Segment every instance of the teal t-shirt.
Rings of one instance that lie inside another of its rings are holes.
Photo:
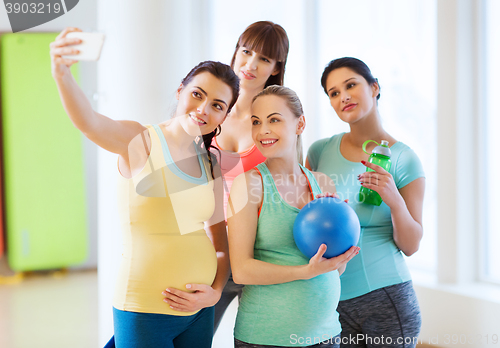
[[[288,347],[310,345],[328,340],[340,333],[341,328],[336,310],[340,295],[340,281],[338,271],[334,270],[308,280],[298,280],[285,283],[269,285],[245,285],[239,305],[234,332],[234,337],[241,341],[251,344]],[[263,201],[258,221],[254,252],[255,259],[274,264],[295,266],[308,264],[309,260],[297,247],[293,238],[293,225],[299,209],[290,205],[283,200],[265,163],[261,163],[256,167],[263,177]],[[302,166],[314,195],[322,192],[311,172]]]
[[[312,170],[324,173],[330,176],[336,185],[337,193],[341,199],[349,199],[349,205],[356,211],[362,228],[358,245],[361,249],[359,254],[350,261],[341,277],[341,301],[357,297],[377,289],[411,280],[410,274],[401,251],[396,245],[393,238],[393,228],[390,209],[383,201],[379,207],[359,202],[358,197],[360,186],[357,175],[365,172],[366,168],[363,164],[345,159],[340,152],[340,143],[345,132],[315,142],[308,151],[308,159]],[[400,189],[416,179],[424,176],[422,165],[416,154],[406,145],[397,141],[391,148],[391,159],[392,163],[390,173],[393,177],[397,188]]]

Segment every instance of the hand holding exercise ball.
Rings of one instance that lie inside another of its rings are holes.
[[[312,201],[302,208],[297,217],[294,223],[293,232],[295,242],[300,251],[310,258],[316,254],[321,244],[327,244],[327,249],[324,255],[325,258],[331,258],[344,253],[351,247],[357,245],[360,234],[360,225],[358,217],[352,208],[340,199],[333,197],[323,197]]]

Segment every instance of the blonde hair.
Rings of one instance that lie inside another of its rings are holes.
[[[303,110],[302,105],[297,95],[294,91],[289,88],[282,86],[276,85],[272,85],[267,87],[256,95],[253,99],[252,104],[258,98],[263,96],[274,95],[283,98],[286,102],[287,106],[294,116],[298,118],[303,115]],[[297,146],[296,144],[297,158],[299,163],[303,165],[303,153],[301,136],[300,133],[297,137]]]

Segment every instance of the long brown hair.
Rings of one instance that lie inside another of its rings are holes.
[[[219,62],[211,61],[205,61],[200,63],[191,70],[181,82],[183,86],[187,86],[196,75],[204,72],[208,72],[223,82],[231,88],[232,94],[232,99],[228,106],[227,115],[236,102],[239,95],[239,79],[231,68],[227,65]],[[213,138],[219,134],[221,129],[219,125],[215,130],[210,133],[202,135],[202,142],[207,154],[212,176],[214,178],[213,166],[210,148],[217,149],[211,145]]]
[[[260,21],[252,24],[246,28],[239,38],[231,61],[231,68],[234,68],[234,65],[237,51],[242,46],[248,49],[256,52],[270,59],[276,60],[276,66],[279,70],[278,75],[271,75],[266,82],[265,87],[272,85],[278,85],[282,86],[284,82],[285,67],[289,48],[289,40],[286,32],[281,26],[270,21]]]

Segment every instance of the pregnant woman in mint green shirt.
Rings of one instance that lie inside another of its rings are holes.
[[[340,293],[339,273],[359,249],[353,246],[346,253],[331,259],[322,258],[327,246],[322,245],[316,255],[310,260],[298,250],[293,238],[293,223],[300,209],[322,192],[335,193],[335,188],[329,177],[321,173],[312,173],[299,163],[296,148],[305,125],[301,104],[294,92],[283,86],[269,86],[255,97],[252,106],[252,137],[258,148],[267,159],[253,169],[237,177],[232,186],[230,200],[236,212],[233,216],[228,215],[228,225],[231,265],[235,282],[245,285],[239,307],[234,334],[236,348],[317,346],[327,348],[338,347],[339,334],[341,330],[336,309]]]
[[[376,346],[414,347],[420,330],[421,321],[419,307],[403,255],[410,256],[418,250],[423,231],[422,226],[422,214],[425,180],[421,164],[415,153],[406,145],[395,139],[382,128],[377,102],[380,97],[380,87],[367,66],[360,60],[353,58],[340,58],[330,62],[323,73],[322,86],[329,97],[332,106],[341,120],[349,124],[350,132],[338,134],[326,139],[319,140],[312,145],[308,152],[306,167],[329,175],[334,180],[340,199],[347,199],[359,218],[361,225],[361,234],[359,244],[361,251],[347,266],[341,278],[341,294],[338,310],[342,327],[341,347],[370,347]],[[390,145],[392,165],[389,173],[380,167],[366,162],[369,158],[362,150],[362,144],[370,138],[377,141],[388,140]],[[379,207],[360,202],[357,195],[361,185],[379,193],[383,201]],[[366,167],[373,168],[375,172],[365,172]]]

